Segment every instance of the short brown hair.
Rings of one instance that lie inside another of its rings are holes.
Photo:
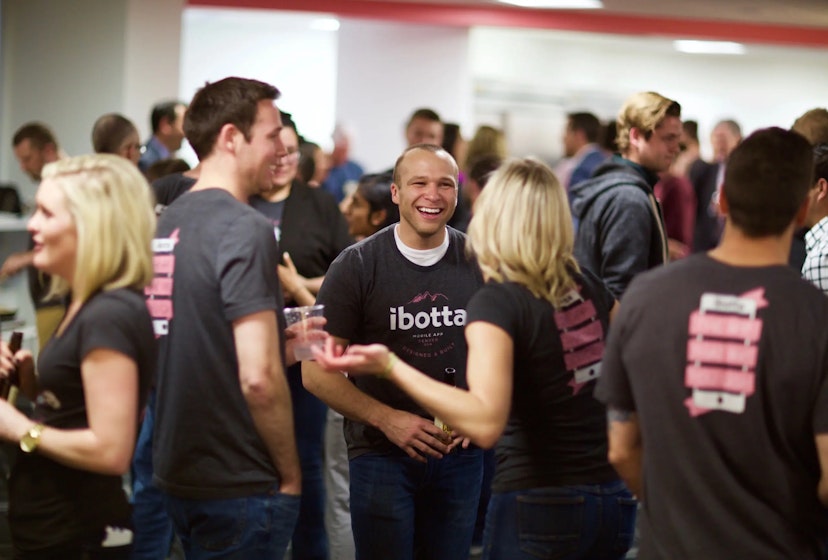
[[[57,150],[58,144],[55,136],[51,129],[44,124],[39,122],[30,122],[21,126],[13,135],[12,146],[15,147],[22,143],[24,140],[28,140],[32,146],[37,149],[42,149],[48,144],[53,144]]]
[[[246,140],[250,141],[250,132],[257,115],[259,102],[265,100],[277,100],[280,94],[277,88],[269,84],[256,80],[233,77],[229,77],[206,85],[197,91],[185,114],[184,127],[185,134],[200,161],[212,153],[221,128],[227,124],[232,124],[241,132]]]
[[[111,113],[100,116],[93,125],[92,136],[92,140],[93,150],[98,153],[118,154],[119,149],[128,136],[133,133],[137,133],[137,129],[133,123],[127,118],[120,114],[114,113]]]
[[[724,179],[723,190],[727,203],[730,222],[748,236],[754,238],[780,235],[790,226],[813,184],[814,162],[812,148],[804,137],[795,132],[773,127],[756,131],[743,141],[729,156]]]

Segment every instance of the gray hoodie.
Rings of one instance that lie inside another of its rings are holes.
[[[640,166],[616,155],[598,168],[590,179],[571,186],[570,197],[573,216],[578,223],[574,252],[579,265],[590,270],[603,280],[609,290],[619,299],[635,275],[664,263],[667,259],[667,243],[661,211],[652,189],[658,177]]]

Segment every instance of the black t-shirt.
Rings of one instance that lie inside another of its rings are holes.
[[[470,298],[483,283],[478,267],[464,255],[465,235],[448,227],[450,243],[446,255],[434,265],[425,267],[414,264],[400,253],[395,242],[393,224],[372,236],[346,249],[332,264],[316,300],[325,305],[326,327],[331,334],[357,344],[381,343],[386,345],[403,360],[433,378],[443,381],[447,373],[454,373],[456,386],[467,388],[465,373],[467,350],[463,329],[466,322],[466,307]],[[362,376],[351,379],[360,390],[395,409],[408,411],[427,418],[432,417],[391,382],[371,376]],[[346,419],[345,430],[350,459],[368,452],[395,452],[399,449],[388,441],[380,430]]]
[[[510,416],[503,434],[496,445],[497,469],[493,483],[493,491],[506,492],[529,488],[574,484],[593,484],[617,479],[617,475],[607,461],[606,419],[604,406],[593,398],[594,381],[599,377],[609,314],[615,300],[601,282],[589,272],[575,276],[577,288],[559,312],[547,301],[536,297],[525,287],[518,284],[489,282],[473,297],[468,306],[468,322],[482,321],[498,326],[510,335],[514,344],[513,389]]]
[[[39,392],[33,417],[48,426],[64,429],[81,429],[89,427],[81,373],[81,364],[88,354],[97,349],[111,349],[128,356],[137,364],[139,376],[139,410],[143,409],[152,379],[156,361],[156,348],[151,321],[142,296],[137,292],[125,288],[95,294],[84,304],[62,334],[53,336],[40,352],[38,363]],[[120,476],[109,476],[71,468],[36,453],[31,455],[20,454],[10,481],[10,522],[16,547],[22,550],[36,550],[75,542],[101,532],[106,524],[125,526],[129,520],[129,509]]]
[[[146,299],[159,341],[159,360],[153,448],[155,482],[165,491],[181,497],[197,499],[219,499],[243,497],[263,492],[278,481],[278,474],[254,424],[240,386],[232,322],[257,312],[273,310],[283,331],[282,299],[277,277],[278,250],[271,226],[263,216],[222,189],[209,189],[184,194],[161,215],[153,245],[156,276]]]
[[[824,558],[827,516],[816,496],[820,470],[814,435],[828,433],[828,298],[787,266],[733,267],[700,254],[645,274],[633,281],[624,298],[609,337],[596,397],[609,405],[638,413],[643,445],[643,501],[641,559],[693,558],[718,559]]]
[[[175,200],[185,193],[189,191],[196,182],[197,179],[186,176],[181,173],[175,173],[158,178],[152,182],[151,187],[155,196],[156,202],[155,214],[159,215]]]
[[[299,274],[307,278],[312,278],[324,275],[335,258],[353,242],[348,233],[348,224],[331,194],[319,188],[312,188],[298,182],[293,182],[289,196],[283,201],[283,208],[278,207],[281,203],[269,202],[257,196],[251,197],[250,204],[269,218],[275,227],[279,228],[278,242],[281,252],[288,252]]]

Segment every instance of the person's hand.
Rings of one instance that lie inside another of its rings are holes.
[[[467,437],[463,436],[459,434],[454,430],[451,434],[451,442],[449,446],[449,451],[455,450],[454,449],[459,446],[463,449],[467,449],[471,443],[471,440]]]
[[[0,378],[8,378],[16,369],[21,375],[25,372],[33,368],[33,357],[31,351],[22,349],[13,354],[9,348],[8,344],[4,341],[0,341]]]
[[[0,279],[2,279],[15,275],[33,263],[33,251],[28,251],[26,252],[20,252],[9,255],[0,267]]]
[[[305,278],[299,274],[289,254],[286,251],[283,256],[284,265],[278,265],[278,274],[283,291],[288,299],[295,301],[301,305],[308,305],[312,304],[314,299],[312,294],[305,289]]]
[[[388,439],[403,450],[410,457],[421,462],[426,462],[426,457],[441,458],[451,450],[451,437],[429,420],[408,412],[397,410],[393,410],[380,428]]]
[[[295,356],[295,349],[298,344],[313,344],[315,347],[324,345],[331,336],[323,329],[328,320],[323,317],[309,317],[303,321],[298,322],[285,328],[285,343],[286,361],[288,366],[292,365],[298,362]]]
[[[283,494],[296,496],[301,495],[301,477],[295,480],[292,478],[282,476],[280,480],[279,492]]]
[[[388,348],[382,344],[360,345],[350,345],[345,349],[340,345],[335,344],[334,339],[328,339],[322,349],[314,348],[314,355],[318,364],[328,372],[337,373],[344,371],[351,375],[375,375],[382,374],[387,375],[391,358],[391,354]]]
[[[690,248],[683,243],[677,240],[672,238],[668,238],[668,250],[670,261],[678,260],[687,257],[690,253]]]

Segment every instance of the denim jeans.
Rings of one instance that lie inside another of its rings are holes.
[[[328,539],[325,527],[325,489],[323,475],[323,458],[324,436],[327,413],[327,406],[303,387],[301,377],[301,363],[288,369],[288,378],[293,406],[294,428],[302,475],[302,495],[298,521],[292,538],[291,553],[292,560],[328,560]]]
[[[478,449],[458,449],[441,459],[428,459],[426,463],[419,462],[401,453],[388,455],[366,454],[350,460],[351,514],[357,560],[414,560],[454,560],[468,558],[474,526],[482,478],[482,451]]]
[[[153,472],[152,445],[154,422],[155,393],[153,389],[149,396],[143,420],[141,424],[131,467],[133,516],[133,539],[132,560],[156,560],[166,558],[169,551],[173,536],[172,524],[165,508],[162,493],[152,482]]]
[[[208,500],[185,499],[164,493],[164,501],[183,547],[187,560],[206,560],[211,559],[234,560],[275,560],[283,558],[295,526],[300,504],[300,497],[278,492],[278,486],[274,485],[268,493],[241,498]]]
[[[511,492],[495,493],[491,496],[484,537],[484,560],[528,560],[540,558],[562,560],[588,559],[593,560],[622,559],[631,544],[636,513],[636,502],[621,480],[602,484],[536,488]]]

